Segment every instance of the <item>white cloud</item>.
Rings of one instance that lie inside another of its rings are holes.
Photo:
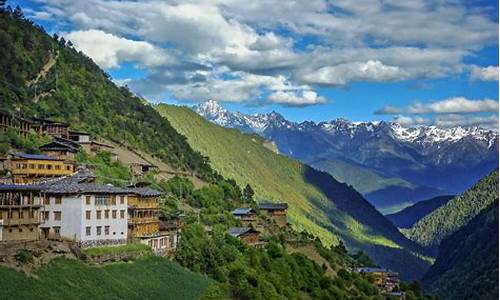
[[[412,116],[398,115],[393,118],[393,121],[403,126],[409,126],[422,125],[429,124],[431,120],[418,116]]]
[[[498,115],[490,115],[484,116],[480,115],[472,116],[468,116],[453,114],[448,115],[444,115],[437,117],[433,124],[440,127],[473,126],[479,126],[498,131],[498,126],[499,122]]]
[[[326,102],[326,98],[319,96],[315,91],[309,90],[296,90],[288,91],[280,90],[272,93],[268,98],[271,102],[293,106],[300,106],[317,104]]]
[[[418,102],[402,108],[398,108],[391,105],[385,107],[375,112],[378,114],[439,114],[462,113],[492,112],[498,112],[499,108],[499,104],[498,101],[490,99],[476,100],[471,100],[464,97],[456,97],[427,103]]]
[[[366,62],[358,62],[341,64],[334,66],[329,66],[323,67],[317,70],[314,70],[302,75],[301,79],[307,83],[327,85],[344,85],[351,81],[391,81],[404,79],[409,75],[398,67],[385,65],[381,62],[377,60],[370,60]]]
[[[499,79],[499,67],[497,66],[480,67],[476,66],[472,66],[471,69],[470,76],[471,80],[493,81],[498,81]]]
[[[64,36],[73,43],[75,48],[82,51],[93,59],[98,64],[104,68],[118,68],[122,62],[127,61],[139,62],[144,67],[152,67],[169,65],[175,62],[175,59],[164,50],[156,47],[147,42],[130,40],[98,30],[88,30],[84,31],[74,31]]]

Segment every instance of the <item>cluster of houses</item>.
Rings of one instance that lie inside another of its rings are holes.
[[[143,185],[130,186],[125,188],[108,185],[97,184],[91,172],[87,170],[77,170],[76,155],[81,149],[94,154],[103,151],[112,152],[113,146],[94,141],[89,134],[82,132],[70,131],[68,123],[39,119],[27,119],[0,112],[0,129],[13,129],[23,136],[29,133],[52,135],[53,141],[38,148],[42,154],[12,153],[0,158],[0,171],[7,176],[0,177],[0,241],[30,241],[42,239],[58,239],[74,241],[82,247],[90,247],[103,245],[120,244],[137,241],[148,245],[159,254],[167,253],[176,249],[180,237],[182,223],[180,219],[163,219],[160,215],[160,198],[162,193]]]
[[[394,272],[388,269],[382,268],[377,268],[366,267],[362,268],[357,268],[358,273],[365,274],[372,276],[374,283],[382,293],[395,297],[402,299],[404,299],[404,294],[400,290],[400,280],[398,272]]]
[[[238,227],[230,228],[228,232],[230,235],[239,239],[246,244],[259,248],[263,247],[265,243],[263,240],[263,236],[266,232],[266,223],[259,222],[258,213],[262,214],[268,218],[278,226],[283,227],[288,224],[286,212],[288,208],[288,203],[260,203],[258,208],[259,212],[252,208],[237,208],[232,213],[234,217],[240,221],[242,227]]]

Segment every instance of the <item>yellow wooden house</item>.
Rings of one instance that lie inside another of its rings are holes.
[[[75,173],[75,166],[73,163],[67,162],[63,159],[44,155],[36,154],[14,153],[10,155],[11,172],[12,178],[14,183],[31,183],[38,179],[48,177],[59,177],[69,175]]]

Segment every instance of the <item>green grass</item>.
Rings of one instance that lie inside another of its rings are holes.
[[[205,156],[209,157],[212,166],[225,177],[234,178],[241,187],[250,184],[254,190],[257,200],[285,201],[289,203],[288,217],[296,230],[305,230],[319,237],[325,245],[336,244],[339,236],[352,248],[361,249],[368,252],[381,264],[387,263],[388,267],[397,264],[391,252],[396,252],[400,257],[409,256],[407,260],[412,262],[405,263],[413,274],[412,279],[425,271],[427,263],[402,249],[409,244],[406,239],[370,206],[361,200],[355,192],[339,186],[332,180],[331,184],[338,188],[329,199],[306,174],[312,169],[290,158],[277,154],[262,145],[267,141],[256,135],[243,134],[237,130],[224,128],[210,123],[188,108],[165,105],[158,105],[157,110],[166,117],[175,129],[186,137],[190,145]],[[344,209],[339,209],[337,205],[342,205]],[[348,209],[355,214],[346,213]],[[314,172],[313,177],[319,175]]]
[[[148,257],[129,263],[117,263],[100,267],[87,265],[79,261],[60,258],[41,268],[33,278],[22,273],[0,266],[0,299],[149,299],[198,299],[212,283],[212,281],[191,272],[164,258],[156,257]]]
[[[151,248],[144,244],[135,243],[137,244],[131,244],[112,246],[108,246],[88,248],[83,250],[83,254],[84,253],[89,256],[98,256],[115,254],[130,253],[138,253],[146,254],[151,253]]]

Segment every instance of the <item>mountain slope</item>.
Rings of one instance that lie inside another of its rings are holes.
[[[386,215],[386,218],[390,220],[396,227],[401,228],[410,228],[417,222],[424,217],[436,209],[442,206],[455,196],[445,195],[447,196],[440,196],[427,200],[420,201],[413,205],[393,214]]]
[[[461,227],[465,225],[482,210],[498,199],[498,190],[499,186],[498,178],[499,174],[498,169],[482,179],[475,185],[466,191],[461,195],[454,198],[419,221],[410,228],[406,235],[411,239],[419,243],[424,246],[438,246],[443,239],[459,229]]]
[[[498,254],[499,246],[498,216],[499,212],[497,200],[481,212],[465,226],[443,240],[439,248],[439,255],[435,263],[426,274],[423,280],[424,289],[442,299],[498,299],[499,291],[499,282],[498,278],[499,258]]]
[[[210,285],[215,282],[183,268],[165,258],[157,257],[149,257],[127,263],[118,263],[102,266],[91,266],[76,260],[59,258],[43,266],[33,277],[4,267],[0,267],[0,299],[156,299],[163,298],[175,291],[175,299],[195,299],[200,297]],[[138,275],[142,278],[138,281]]]
[[[498,164],[498,133],[475,127],[438,128],[434,126],[422,126],[415,128],[405,128],[396,123],[378,122],[351,122],[341,119],[317,123],[309,121],[298,123],[287,120],[277,113],[249,115],[227,111],[214,101],[208,101],[192,108],[208,120],[221,126],[238,129],[244,132],[252,132],[274,141],[282,154],[292,157],[330,173],[338,180],[352,185],[364,194],[366,198],[380,210],[390,211],[412,204],[423,198],[428,198],[447,193],[459,193],[472,185],[480,178],[492,171]]]
[[[351,248],[366,250],[379,264],[401,271],[406,279],[415,278],[426,269],[426,263],[401,248],[406,248],[416,252],[421,250],[403,237],[396,228],[379,213],[352,188],[336,181],[330,175],[315,170],[286,157],[277,154],[263,146],[266,141],[257,135],[243,134],[237,130],[224,128],[210,123],[188,108],[165,105],[157,105],[158,111],[169,120],[176,129],[187,137],[189,143],[197,150],[211,159],[211,163],[222,175],[234,178],[242,187],[248,183],[255,189],[257,200],[287,201],[290,206],[289,218],[298,230],[306,230],[320,237],[327,244],[336,243],[335,235],[339,235]]]
[[[193,171],[202,177],[212,177],[210,168],[204,161],[203,157],[192,150],[181,135],[149,105],[124,88],[118,88],[102,70],[89,58],[78,52],[62,39],[56,39],[47,35],[41,27],[35,25],[29,20],[11,17],[8,13],[0,11],[0,35],[2,54],[0,58],[0,96],[2,103],[1,110],[9,112],[16,112],[28,117],[44,117],[56,120],[69,122],[72,129],[80,129],[113,141],[117,141],[142,150],[160,159],[175,168]],[[45,64],[53,59],[57,60],[44,77],[39,78],[38,74]],[[38,78],[37,84],[32,83],[33,78]]]

